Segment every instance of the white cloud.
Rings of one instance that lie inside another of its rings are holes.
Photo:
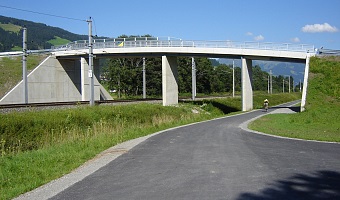
[[[255,37],[254,38],[255,41],[260,41],[264,40],[264,37],[261,35],[259,35]]]
[[[331,24],[325,23],[324,24],[320,24],[306,25],[300,29],[304,32],[312,33],[323,32],[336,32],[339,30],[334,26],[329,25]]]
[[[292,37],[291,41],[296,43],[300,42],[300,39],[297,37],[293,38]]]
[[[252,36],[254,34],[251,32],[247,32],[246,35],[248,36]]]

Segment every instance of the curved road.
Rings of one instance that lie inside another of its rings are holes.
[[[278,138],[249,132],[240,128],[240,124],[265,113],[260,110],[252,112],[173,129],[154,136],[136,146],[129,151],[80,181],[56,195],[51,199],[153,199],[157,200],[164,199],[229,199],[244,200],[249,199],[253,200],[266,199],[340,199],[340,144],[305,141]]]

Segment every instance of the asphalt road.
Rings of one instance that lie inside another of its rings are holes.
[[[249,132],[240,128],[241,123],[265,113],[260,110],[244,114],[215,120],[170,130],[154,136],[146,140],[119,157],[85,178],[51,198],[55,200],[60,199],[143,199],[147,200],[174,199],[219,199],[254,200],[263,199],[267,200],[276,199],[340,199],[340,144],[325,143],[284,139]]]

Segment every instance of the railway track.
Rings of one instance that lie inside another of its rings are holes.
[[[69,102],[54,102],[42,103],[38,103],[18,104],[6,104],[0,105],[0,109],[19,108],[26,108],[45,107],[49,107],[64,106],[81,105],[85,105],[89,104],[89,101],[71,101]],[[126,103],[139,102],[145,102],[152,101],[161,100],[163,99],[149,98],[147,99],[141,99],[121,100],[105,100],[95,101],[96,106],[97,105],[104,104]]]
[[[37,108],[41,109],[48,108],[69,107],[83,105],[89,105],[89,101],[72,101],[68,102],[57,102],[39,103],[17,104],[4,104],[0,105],[0,113],[4,113],[9,112],[15,110],[19,111],[20,110],[24,110]],[[148,98],[146,99],[135,99],[113,100],[105,100],[95,101],[95,105],[114,104],[132,103],[145,102],[149,102],[162,101],[162,99],[160,98]],[[229,96],[202,96],[195,99],[198,100],[207,99],[218,98],[225,98]],[[188,101],[192,100],[191,99],[190,97],[180,97],[179,102]]]

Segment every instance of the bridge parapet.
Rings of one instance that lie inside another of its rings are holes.
[[[222,48],[245,49],[267,50],[282,51],[299,52],[314,53],[315,50],[314,45],[304,44],[282,43],[258,42],[244,42],[225,40],[227,41],[213,41],[191,40],[184,40],[176,38],[168,37],[138,37],[134,38],[123,38],[101,39],[93,39],[93,49],[108,48],[125,48],[148,47],[186,47],[209,48]],[[87,40],[80,40],[69,43],[68,45],[56,46],[52,48],[54,51],[65,50],[76,50],[89,48],[88,47],[89,44]]]

